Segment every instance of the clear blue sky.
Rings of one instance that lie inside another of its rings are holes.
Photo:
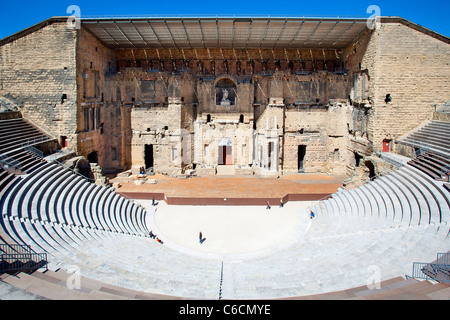
[[[337,0],[331,1],[325,0],[293,1],[281,0],[261,1],[249,0],[229,0],[225,1],[211,0],[187,0],[183,1],[161,0],[134,1],[130,0],[114,1],[95,0],[85,1],[78,0],[62,1],[40,1],[0,0],[0,39],[31,26],[52,16],[67,15],[67,7],[74,4],[80,7],[82,16],[127,15],[203,15],[207,14],[216,15],[271,15],[278,16],[282,15],[311,16],[349,16],[368,17],[372,15],[366,12],[369,5],[377,5],[380,9],[382,16],[399,16],[421,25],[444,35],[450,38],[450,0],[405,1],[385,0],[355,1]]]

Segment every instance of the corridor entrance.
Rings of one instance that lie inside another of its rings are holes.
[[[230,146],[221,146],[223,145],[219,146],[219,159],[218,164],[221,165],[232,165],[232,147]]]
[[[304,158],[306,154],[306,146],[304,145],[298,145],[298,171],[299,173],[303,173],[304,171]]]
[[[146,169],[151,168],[154,166],[153,146],[152,144],[151,144],[149,145],[145,145],[144,153],[145,163],[145,167]]]

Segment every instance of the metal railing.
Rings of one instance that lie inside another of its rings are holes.
[[[28,270],[36,270],[42,268],[48,269],[47,253],[36,253],[29,245],[7,244],[2,244],[0,247],[1,254],[0,255],[0,273],[11,272],[23,271]]]
[[[440,253],[437,255],[437,259],[435,263],[430,263],[414,262],[413,265],[412,276],[410,277],[416,279],[433,280],[443,282],[450,282],[450,253]]]
[[[4,167],[7,171],[9,168],[13,168],[21,170],[22,168],[22,166],[20,162],[15,159],[4,154],[0,154],[0,165]]]
[[[30,245],[9,244],[8,244],[0,244],[0,253],[3,254],[17,254],[33,252]]]
[[[23,148],[28,146],[37,145],[47,142],[56,141],[56,139],[48,136],[42,136],[38,137],[30,138],[22,142],[21,143],[21,147]]]
[[[440,264],[450,265],[450,253],[438,253],[437,258],[437,263]]]
[[[442,179],[447,178],[447,181],[450,181],[450,165],[447,165],[441,168],[441,177]]]
[[[26,145],[22,144],[22,147],[25,151],[30,152],[36,155],[41,158],[45,157],[44,156],[44,153],[40,150],[36,148],[31,145],[27,144]]]

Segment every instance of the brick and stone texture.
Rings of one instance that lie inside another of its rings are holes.
[[[338,175],[352,173],[363,158],[381,150],[383,140],[392,140],[392,152],[396,149],[395,140],[432,117],[435,105],[441,105],[450,99],[449,39],[396,19],[385,19],[377,30],[367,30],[344,50],[327,50],[314,48],[260,49],[218,48],[174,49],[157,48],[139,49],[110,49],[86,30],[70,30],[64,21],[57,21],[2,43],[0,47],[0,95],[17,105],[27,119],[56,137],[66,136],[69,147],[74,147],[78,154],[97,161],[104,170],[113,172],[152,164],[156,172],[172,175],[183,174],[194,168],[204,174],[223,172],[239,174],[278,174],[298,172],[299,166],[299,150],[304,147],[305,155],[302,163],[304,172],[325,172]],[[224,165],[234,170],[223,171]],[[150,148],[153,159],[148,160]]]
[[[0,46],[0,95],[12,101],[17,105],[23,116],[34,124],[58,139],[62,136],[67,136],[67,140],[70,146],[76,147],[77,117],[76,107],[77,103],[76,84],[76,45],[77,35],[76,30],[67,28],[65,20],[47,25],[40,29],[8,42]]]
[[[360,97],[364,94],[361,90],[363,83],[359,82],[358,102],[364,103],[368,109],[367,139],[373,144],[373,151],[382,151],[382,140],[392,140],[392,151],[395,151],[395,140],[407,133],[425,121],[431,120],[435,105],[441,105],[450,99],[450,40],[432,36],[428,32],[419,30],[403,23],[393,21],[383,23],[376,29],[362,37],[344,51],[344,55],[348,60],[352,75],[366,74],[365,95],[365,101]],[[391,100],[386,102],[387,94]]]

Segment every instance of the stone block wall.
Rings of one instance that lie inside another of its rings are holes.
[[[69,147],[76,147],[77,118],[76,63],[76,45],[77,37],[76,30],[68,28],[65,19],[56,19],[45,22],[42,27],[33,32],[23,32],[18,35],[5,38],[0,47],[0,95],[14,102],[22,113],[23,117],[29,120],[34,124],[58,139],[62,136],[66,136]]]
[[[114,73],[116,65],[116,56],[115,51],[108,48],[93,35],[82,28],[78,30],[77,51],[77,74],[76,78],[78,86],[77,100],[78,154],[87,158],[95,152],[99,164],[105,173],[119,171],[128,168],[130,147],[129,124],[126,119],[128,105],[111,98],[108,74]]]
[[[383,140],[396,140],[433,116],[434,106],[450,101],[450,40],[418,26],[393,18],[384,18],[377,29],[364,32],[344,50],[300,49],[239,49],[233,48],[161,49],[110,49],[85,29],[75,30],[68,28],[65,19],[51,19],[42,24],[0,42],[0,96],[17,105],[24,117],[76,150],[79,155],[86,157],[95,153],[98,163],[109,171],[142,167],[146,161],[145,146],[153,145],[153,165],[160,172],[176,175],[197,165],[207,172],[220,163],[220,147],[226,145],[232,148],[232,162],[240,172],[251,172],[250,166],[286,173],[298,171],[298,146],[305,146],[306,152],[303,164],[306,172],[351,173],[360,158],[381,150]],[[220,100],[225,94],[224,87],[236,99],[232,101]]]
[[[344,51],[344,56],[348,59],[350,72],[356,73],[365,70],[368,76],[367,97],[367,103],[372,108],[368,125],[368,138],[373,144],[373,151],[381,151],[383,139],[394,141],[427,120],[431,120],[435,105],[443,104],[450,99],[450,41],[434,35],[420,27],[393,20],[382,22],[378,28],[366,34]]]

